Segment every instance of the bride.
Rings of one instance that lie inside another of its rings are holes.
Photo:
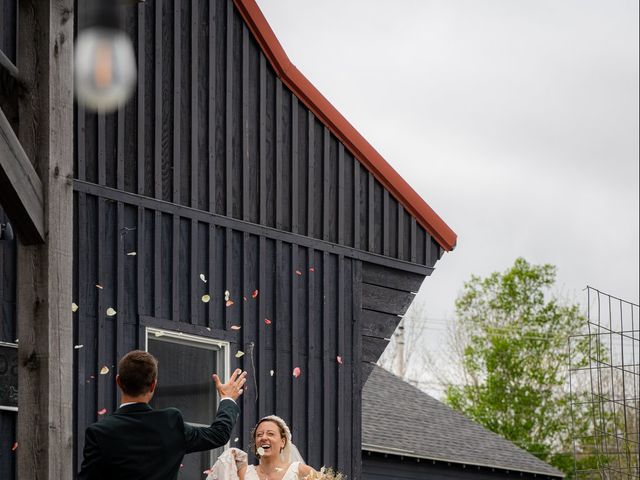
[[[248,454],[239,449],[232,448],[223,453],[209,472],[207,480],[303,480],[311,473],[317,473],[314,469],[305,464],[298,450],[291,440],[291,432],[284,420],[277,416],[271,415],[261,419],[255,427],[252,433],[252,441],[254,453],[259,460],[258,466],[248,465]]]

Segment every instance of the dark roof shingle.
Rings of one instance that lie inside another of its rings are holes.
[[[474,465],[560,477],[563,473],[498,435],[488,430],[408,383],[379,367],[375,367],[363,388],[362,430],[363,450],[368,450],[469,465]]]

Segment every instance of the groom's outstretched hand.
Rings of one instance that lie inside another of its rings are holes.
[[[215,374],[213,376],[217,390],[221,398],[230,398],[235,401],[243,392],[243,386],[246,382],[246,378],[247,372],[244,372],[240,369],[236,369],[231,376],[228,382],[224,384],[220,381],[219,377]]]

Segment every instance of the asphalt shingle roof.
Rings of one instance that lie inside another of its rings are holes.
[[[364,386],[362,415],[363,425],[362,438],[363,450],[379,451],[399,455],[403,454],[420,458],[470,465],[475,465],[561,477],[561,472],[505,439],[483,427],[396,376],[376,366]]]

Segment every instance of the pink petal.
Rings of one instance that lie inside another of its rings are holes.
[[[315,272],[315,271],[314,267],[310,267],[309,270],[311,272]]]
[[[16,451],[18,447],[18,442],[16,441],[13,445],[11,450],[14,451]]]
[[[103,415],[107,413],[107,409],[105,408],[102,409],[97,412],[98,415]]]
[[[232,330],[236,330],[236,331],[241,329],[241,326],[237,325],[233,325],[230,327]]]
[[[264,321],[265,324],[267,325],[271,325],[272,321],[269,319],[265,318]]]
[[[338,364],[342,365],[343,363],[342,357],[341,356],[337,356],[336,359]]]
[[[303,273],[299,270],[297,270],[295,271],[296,275],[301,276],[302,274]]]
[[[297,378],[301,375],[301,369],[299,367],[295,367],[293,371],[293,375],[296,379]]]
[[[258,296],[259,292],[256,288],[252,294],[252,298],[256,298]]]
[[[235,304],[234,303],[232,300],[228,300],[226,303],[226,307],[229,307]]]

